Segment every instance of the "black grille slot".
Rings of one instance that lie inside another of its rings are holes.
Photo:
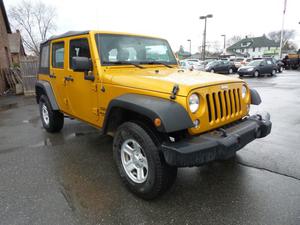
[[[224,116],[223,109],[224,111],[223,107],[224,103],[222,100],[221,92],[218,92],[218,96],[220,107],[220,117],[223,118]]]
[[[241,104],[240,93],[240,89],[237,89],[237,94],[238,92],[237,96],[238,94],[238,99],[239,111],[242,111]]]
[[[211,105],[210,103],[209,94],[207,94],[206,97],[208,111],[209,121],[210,123],[212,120]]]
[[[236,113],[238,112],[237,105],[237,100],[236,96],[237,98],[236,94],[236,90],[234,88],[233,91],[233,98],[235,110],[235,114]]]
[[[215,93],[213,93],[213,100],[214,108],[215,116],[215,120],[219,119],[218,118],[218,112],[217,108],[216,97]]]
[[[227,98],[227,91],[224,91],[225,107],[226,109],[226,116],[230,115],[229,114],[229,110],[227,109],[229,109],[228,105],[227,101],[228,103]]]

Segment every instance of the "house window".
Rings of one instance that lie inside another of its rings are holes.
[[[58,43],[54,43],[52,46],[52,66],[55,68],[64,68],[64,42],[60,42]]]

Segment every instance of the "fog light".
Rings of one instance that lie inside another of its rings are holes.
[[[194,127],[194,128],[198,128],[200,123],[201,122],[197,119],[193,121]]]

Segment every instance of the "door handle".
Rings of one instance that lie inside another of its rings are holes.
[[[49,76],[51,78],[56,78],[56,75],[55,77],[54,73],[50,73]]]
[[[66,77],[64,77],[65,81],[72,81],[73,83],[74,79],[74,78],[70,76]]]

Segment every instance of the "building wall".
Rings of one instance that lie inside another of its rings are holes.
[[[4,20],[1,9],[0,11],[0,69],[3,68],[8,68],[11,64],[10,50],[9,48],[8,37],[6,28]]]

